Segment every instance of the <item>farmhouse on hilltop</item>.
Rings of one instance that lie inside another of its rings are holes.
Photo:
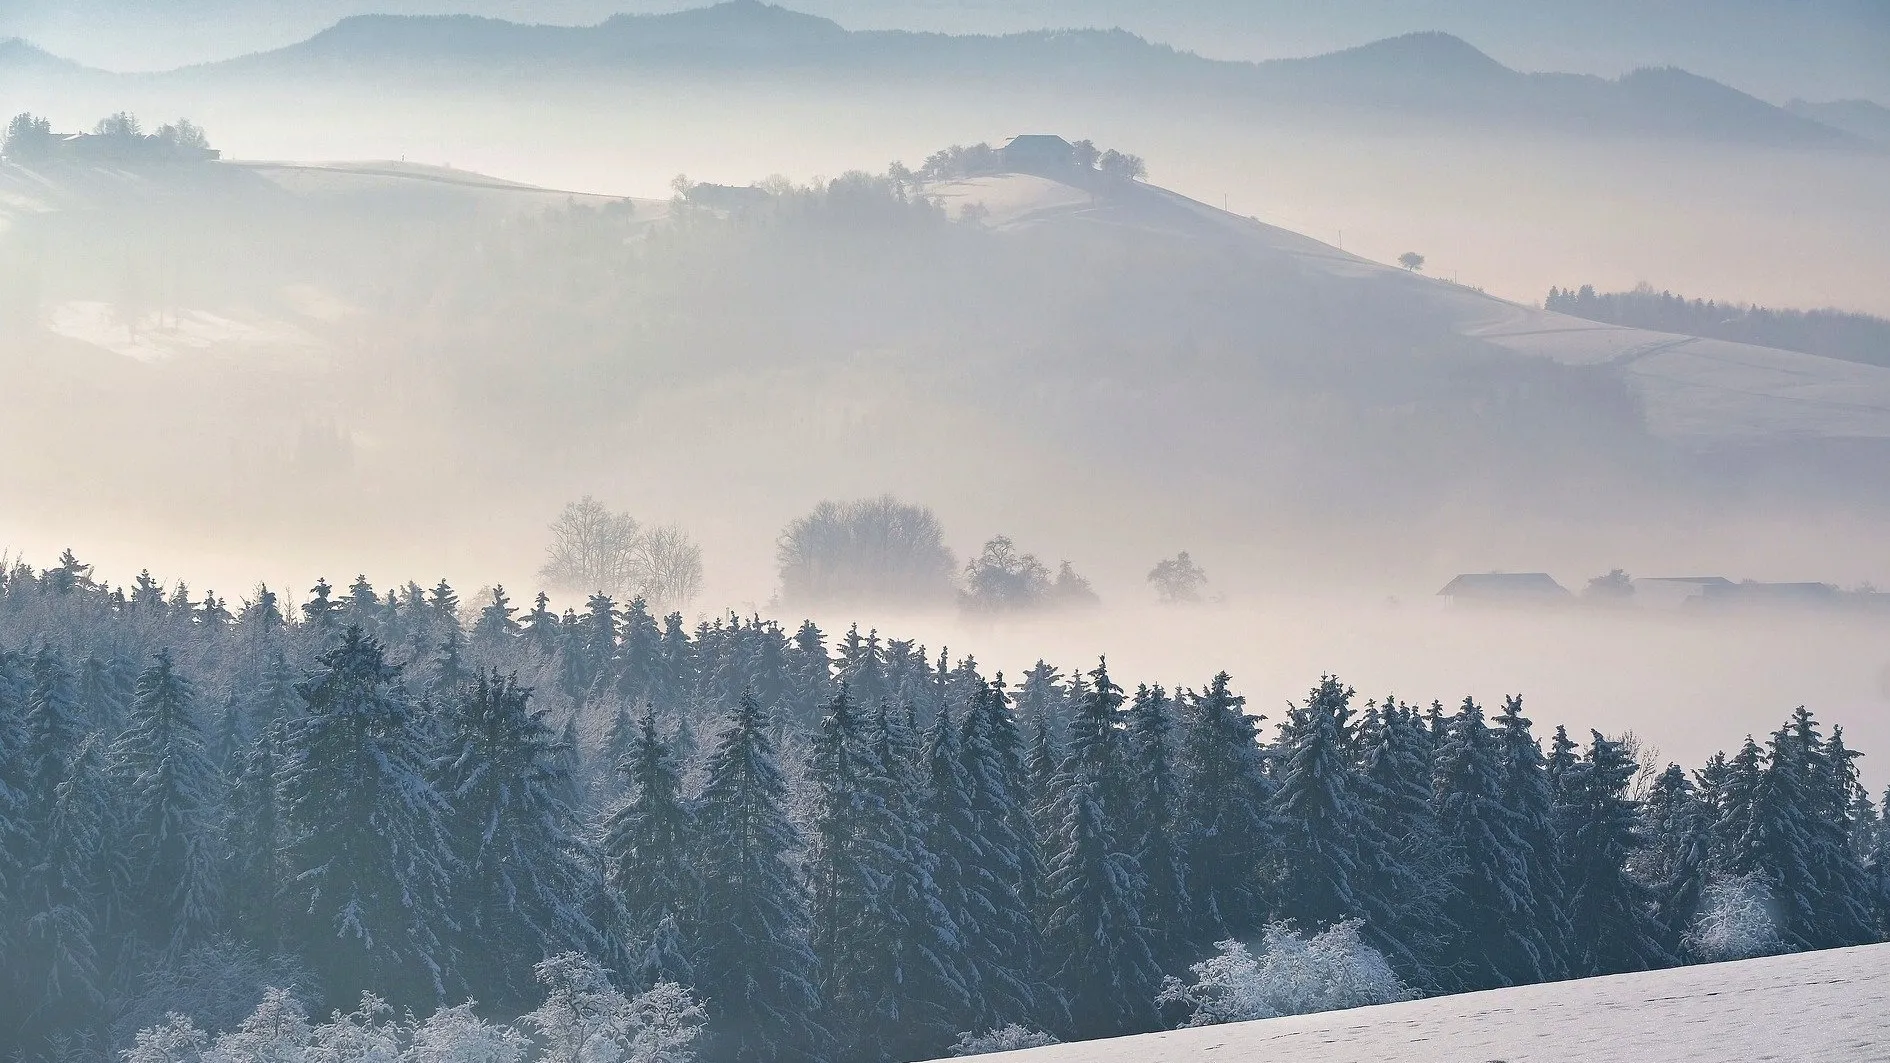
[[[1569,600],[1572,594],[1546,573],[1492,573],[1460,574],[1437,593],[1452,599],[1453,604],[1496,604],[1519,605],[1552,604]]]
[[[1074,146],[1061,136],[1046,134],[1027,134],[1014,137],[1000,149],[1001,160],[1007,169],[1022,173],[1058,173],[1070,169],[1074,160]]]

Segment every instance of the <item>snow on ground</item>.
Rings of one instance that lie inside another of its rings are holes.
[[[125,322],[115,307],[105,302],[69,301],[50,307],[44,320],[49,331],[66,338],[82,342],[152,365],[198,352],[231,348],[280,351],[284,349],[314,350],[320,345],[314,337],[288,322],[248,314],[240,319],[200,310],[183,310],[143,316],[135,329]]]
[[[982,1056],[992,1063],[1471,1063],[1743,1063],[1770,1059],[1795,1063],[1880,1063],[1890,1059],[1890,944],[1465,994],[1354,1010],[1215,1026]]]
[[[1369,279],[1425,287],[1425,300],[1449,316],[1460,334],[1485,341],[1519,355],[1574,365],[1615,365],[1640,397],[1650,430],[1658,435],[1696,439],[1753,438],[1890,438],[1890,369],[1761,347],[1612,326],[1509,302],[1470,288],[1363,259],[1306,236],[1228,213],[1153,186],[1136,185],[1128,194],[1097,195],[1039,177],[1005,173],[928,187],[956,214],[962,205],[982,202],[990,212],[986,223],[1001,228],[1066,219],[1134,227],[1220,242],[1248,252],[1291,260],[1305,272],[1349,280]]]

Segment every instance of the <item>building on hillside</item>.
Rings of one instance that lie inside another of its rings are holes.
[[[1071,169],[1074,164],[1074,146],[1060,136],[1044,134],[1027,134],[1014,137],[1001,148],[999,154],[1005,167],[1013,172],[1040,174],[1061,174]]]
[[[1636,603],[1647,608],[1662,609],[1690,607],[1702,602],[1710,595],[1724,594],[1738,585],[1728,578],[1716,576],[1692,577],[1639,577],[1632,580],[1633,598]]]
[[[1836,585],[1818,582],[1769,582],[1745,581],[1722,588],[1714,587],[1704,596],[1702,604],[1775,607],[1826,608],[1841,605],[1842,593]]]
[[[1546,605],[1568,602],[1573,596],[1547,573],[1491,573],[1460,574],[1437,593],[1452,600],[1453,604],[1500,605]]]
[[[157,136],[75,133],[52,136],[48,153],[51,158],[72,162],[105,164],[163,161],[198,162],[220,159],[220,150],[178,143]]]

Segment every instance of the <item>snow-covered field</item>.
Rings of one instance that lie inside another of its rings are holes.
[[[1800,1063],[1857,1063],[1890,1060],[1890,944],[1466,994],[1354,1010],[1215,1026],[983,1056],[1004,1063],[1399,1063],[1742,1063],[1767,1059]]]

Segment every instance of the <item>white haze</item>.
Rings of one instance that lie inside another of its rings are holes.
[[[464,598],[496,582],[527,598],[556,508],[587,492],[652,522],[680,521],[703,542],[709,580],[693,611],[797,616],[772,604],[776,531],[820,500],[892,492],[938,509],[961,560],[997,533],[1092,577],[1106,605],[1097,614],[971,626],[952,613],[820,615],[830,634],[855,621],[1017,674],[1040,657],[1073,671],[1105,653],[1121,679],[1197,687],[1221,669],[1268,715],[1330,672],[1371,696],[1492,702],[1519,691],[1537,725],[1633,732],[1686,765],[1774,727],[1799,703],[1840,724],[1878,783],[1890,762],[1890,646],[1881,621],[1825,616],[1645,617],[1584,610],[1515,616],[1446,612],[1433,592],[1458,571],[1548,570],[1574,589],[1603,571],[1890,585],[1881,451],[1801,465],[1790,446],[1640,473],[1637,456],[1607,457],[1605,429],[1481,479],[1456,477],[1450,450],[1405,452],[1403,430],[1348,451],[1368,425],[1322,420],[1332,380],[1268,405],[1292,374],[1243,376],[1304,337],[1253,333],[1206,298],[1217,265],[1154,239],[1134,251],[1170,267],[1119,351],[1052,350],[1042,335],[1083,329],[1104,282],[1055,272],[1080,257],[1048,237],[1005,263],[1040,303],[959,306],[980,288],[913,274],[932,302],[841,298],[807,308],[810,354],[788,366],[719,332],[669,335],[665,356],[733,366],[678,381],[638,364],[620,392],[483,395],[472,329],[425,319],[427,287],[388,264],[404,250],[476,231],[496,214],[562,210],[562,194],[519,207],[456,199],[449,184],[371,193],[316,175],[267,213],[188,189],[207,231],[258,234],[242,262],[205,271],[190,308],[248,320],[299,321],[315,342],[239,345],[147,366],[62,334],[0,336],[0,354],[24,399],[7,412],[0,543],[43,567],[68,545],[117,584],[144,569],[237,599],[260,579],[298,598],[315,580],[452,581]],[[1043,130],[1144,155],[1153,183],[1381,262],[1421,250],[1431,274],[1532,304],[1552,285],[1650,283],[1701,297],[1890,314],[1890,166],[1883,151],[1408,123],[1402,115],[1306,115],[1189,100],[949,84],[906,95],[732,76],[715,82],[548,78],[522,89],[193,78],[7,81],[0,111],[33,110],[72,130],[116,109],[199,121],[230,159],[409,161],[579,193],[639,197],[636,217],[659,225],[674,175],[733,186],[919,163],[936,148]],[[75,261],[59,305],[100,304],[115,282],[104,264],[151,248],[111,228],[111,208],[161,217],[167,201],[106,183],[76,200],[105,220],[43,254]],[[1143,576],[1157,559],[1191,549],[1225,603],[1196,610],[1155,609]],[[355,209],[409,228],[379,244],[363,235],[361,262],[297,260],[302,237]],[[574,301],[569,327],[476,352],[510,368],[580,344],[600,329]],[[356,268],[386,271],[414,300],[380,316],[368,299],[315,286]],[[297,434],[314,426],[348,437],[354,464],[313,475],[294,461]],[[821,238],[803,235],[781,256],[782,283],[737,289],[756,302],[820,272]],[[701,276],[675,298],[704,317],[793,319],[711,299],[720,276]],[[949,29],[1016,29],[1015,11],[900,8]],[[1432,28],[1368,20],[1321,26],[1307,16],[1291,40],[1346,45],[1350,29]],[[1423,313],[1375,324],[1375,308],[1342,302],[1324,312],[1375,340]],[[1513,53],[1518,66],[1566,54],[1577,45],[1539,37]],[[1386,359],[1332,374],[1360,386],[1409,368]],[[334,319],[281,309],[290,291],[338,306]],[[201,59],[269,40],[171,43]],[[1225,9],[1170,39],[1203,48]],[[492,298],[467,254],[460,297]],[[1413,415],[1414,432],[1450,419],[1440,399]],[[29,216],[0,198],[0,242]],[[540,251],[530,264],[549,274],[583,261]],[[1625,51],[1591,60],[1604,73],[1651,56]],[[985,392],[948,393],[973,361]],[[0,29],[67,26],[43,11]],[[1251,25],[1240,54],[1277,54]],[[1183,16],[1140,10],[1145,26],[1181,27]],[[1199,346],[1205,367],[1176,367]],[[574,22],[603,12],[567,4]],[[865,26],[863,8],[833,14]]]

